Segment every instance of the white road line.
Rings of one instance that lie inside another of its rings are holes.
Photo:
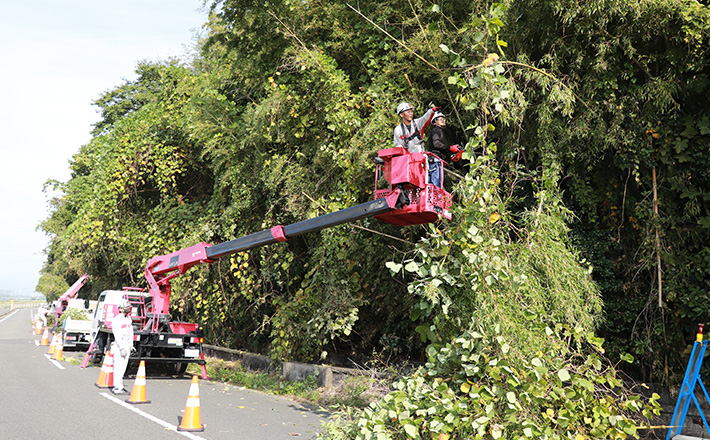
[[[57,361],[51,358],[51,355],[47,354],[43,355],[58,368],[61,369],[65,369],[65,367],[63,366]]]
[[[1,323],[5,320],[12,316],[20,310],[18,309],[14,311],[4,318],[0,320],[0,324]]]
[[[33,341],[35,342],[36,346],[39,346],[40,341],[38,340]]]
[[[123,401],[113,396],[106,393],[101,393],[101,395],[114,402],[166,428],[171,430],[188,438],[195,440],[205,440],[204,438],[185,431],[177,431],[177,426],[173,425],[158,418],[150,414],[144,412],[134,406]]]

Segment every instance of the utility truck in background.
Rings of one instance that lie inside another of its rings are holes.
[[[91,305],[87,309],[85,300],[76,298],[68,300],[67,305],[62,314],[65,318],[61,326],[63,349],[68,350],[74,349],[79,350],[85,350],[90,346],[91,338],[90,332],[91,326],[91,321],[89,317],[92,313]]]
[[[69,306],[70,301],[76,302],[79,290],[83,287],[90,278],[89,274],[84,274],[61,296],[57,300],[53,302],[50,311],[55,317],[55,324],[64,312]]]
[[[89,274],[84,274],[55,301],[51,304],[49,313],[53,315],[54,319],[54,327],[55,331],[62,334],[62,341],[64,349],[73,349],[71,348],[85,349],[90,345],[88,339],[90,338],[88,330],[89,321],[66,317],[60,325],[60,319],[68,310],[75,311],[72,315],[77,318],[88,312],[85,307],[86,301],[78,298],[78,294],[81,288],[87,283],[90,278]]]
[[[173,374],[182,374],[190,362],[202,365],[202,376],[206,378],[205,362],[202,346],[203,334],[198,324],[173,321],[169,313],[171,289],[170,281],[196,265],[209,264],[232,254],[291,239],[303,234],[370,217],[399,226],[429,223],[442,219],[450,220],[452,196],[442,188],[427,183],[428,153],[410,153],[406,148],[396,147],[379,151],[376,159],[374,200],[352,207],[285,226],[280,225],[216,245],[211,245],[204,242],[164,255],[151,258],[146,265],[145,273],[149,290],[134,288],[101,292],[91,328],[92,342],[83,365],[85,367],[89,359],[99,363],[113,339],[111,321],[118,312],[118,302],[125,298],[133,305],[134,345],[135,351],[131,356],[132,361],[146,360],[146,364],[163,362]],[[379,189],[381,177],[388,187]]]
[[[166,326],[155,330],[147,324],[148,320],[154,313],[153,300],[149,293],[137,288],[125,288],[121,290],[105,290],[99,296],[97,306],[89,326],[91,344],[84,365],[90,360],[99,363],[113,340],[112,320],[119,312],[119,305],[124,298],[132,304],[131,316],[134,328],[134,351],[130,359],[135,361],[144,360],[151,364],[160,363],[168,374],[182,375],[190,362],[204,365],[204,357],[202,351],[202,333],[197,324],[169,320]]]

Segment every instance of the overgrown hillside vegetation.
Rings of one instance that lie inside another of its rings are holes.
[[[566,359],[549,340],[556,326],[604,337],[610,360],[631,352],[636,361],[623,367],[637,379],[673,382],[684,370],[682,353],[708,315],[709,178],[708,7],[694,0],[492,2],[395,0],[373,2],[269,1],[208,1],[210,12],[193,59],[138,64],[137,79],[105,92],[95,103],[102,116],[89,143],[80,147],[70,163],[71,179],[47,184],[60,192],[41,227],[52,237],[38,289],[51,297],[83,273],[91,273],[90,295],[126,285],[145,286],[143,271],[149,258],[201,242],[219,243],[279,224],[287,224],[354,205],[372,198],[374,152],[390,146],[397,102],[410,101],[420,113],[434,103],[448,115],[448,140],[467,146],[465,159],[453,169],[463,178],[447,177],[446,187],[455,193],[454,222],[403,229],[366,219],[239,255],[190,271],[173,281],[173,316],[202,324],[211,343],[265,353],[281,359],[342,361],[362,359],[433,361],[437,352],[463,335],[501,327],[507,352],[528,360],[544,355]],[[448,371],[452,393],[466,383],[454,367]]]

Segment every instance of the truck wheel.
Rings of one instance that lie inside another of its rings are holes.
[[[185,374],[188,364],[189,363],[181,362],[175,363],[166,363],[166,370],[167,374],[180,377]]]
[[[103,353],[99,351],[95,350],[91,353],[90,357],[90,361],[94,364],[98,364],[102,363],[103,359]]]

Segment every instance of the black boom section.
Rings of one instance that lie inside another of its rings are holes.
[[[382,214],[393,210],[384,198],[371,201],[338,211],[288,225],[282,227],[283,234],[287,240],[306,233],[319,231],[326,228],[349,222]],[[208,259],[217,259],[235,253],[275,243],[284,240],[276,237],[272,231],[277,228],[258,232],[226,242],[214,245],[206,249]]]
[[[356,206],[302,221],[289,225],[284,226],[284,231],[287,238],[294,237],[305,233],[318,231],[326,228],[353,221],[378,215],[393,210],[388,205],[386,200],[383,198],[361,204]]]

